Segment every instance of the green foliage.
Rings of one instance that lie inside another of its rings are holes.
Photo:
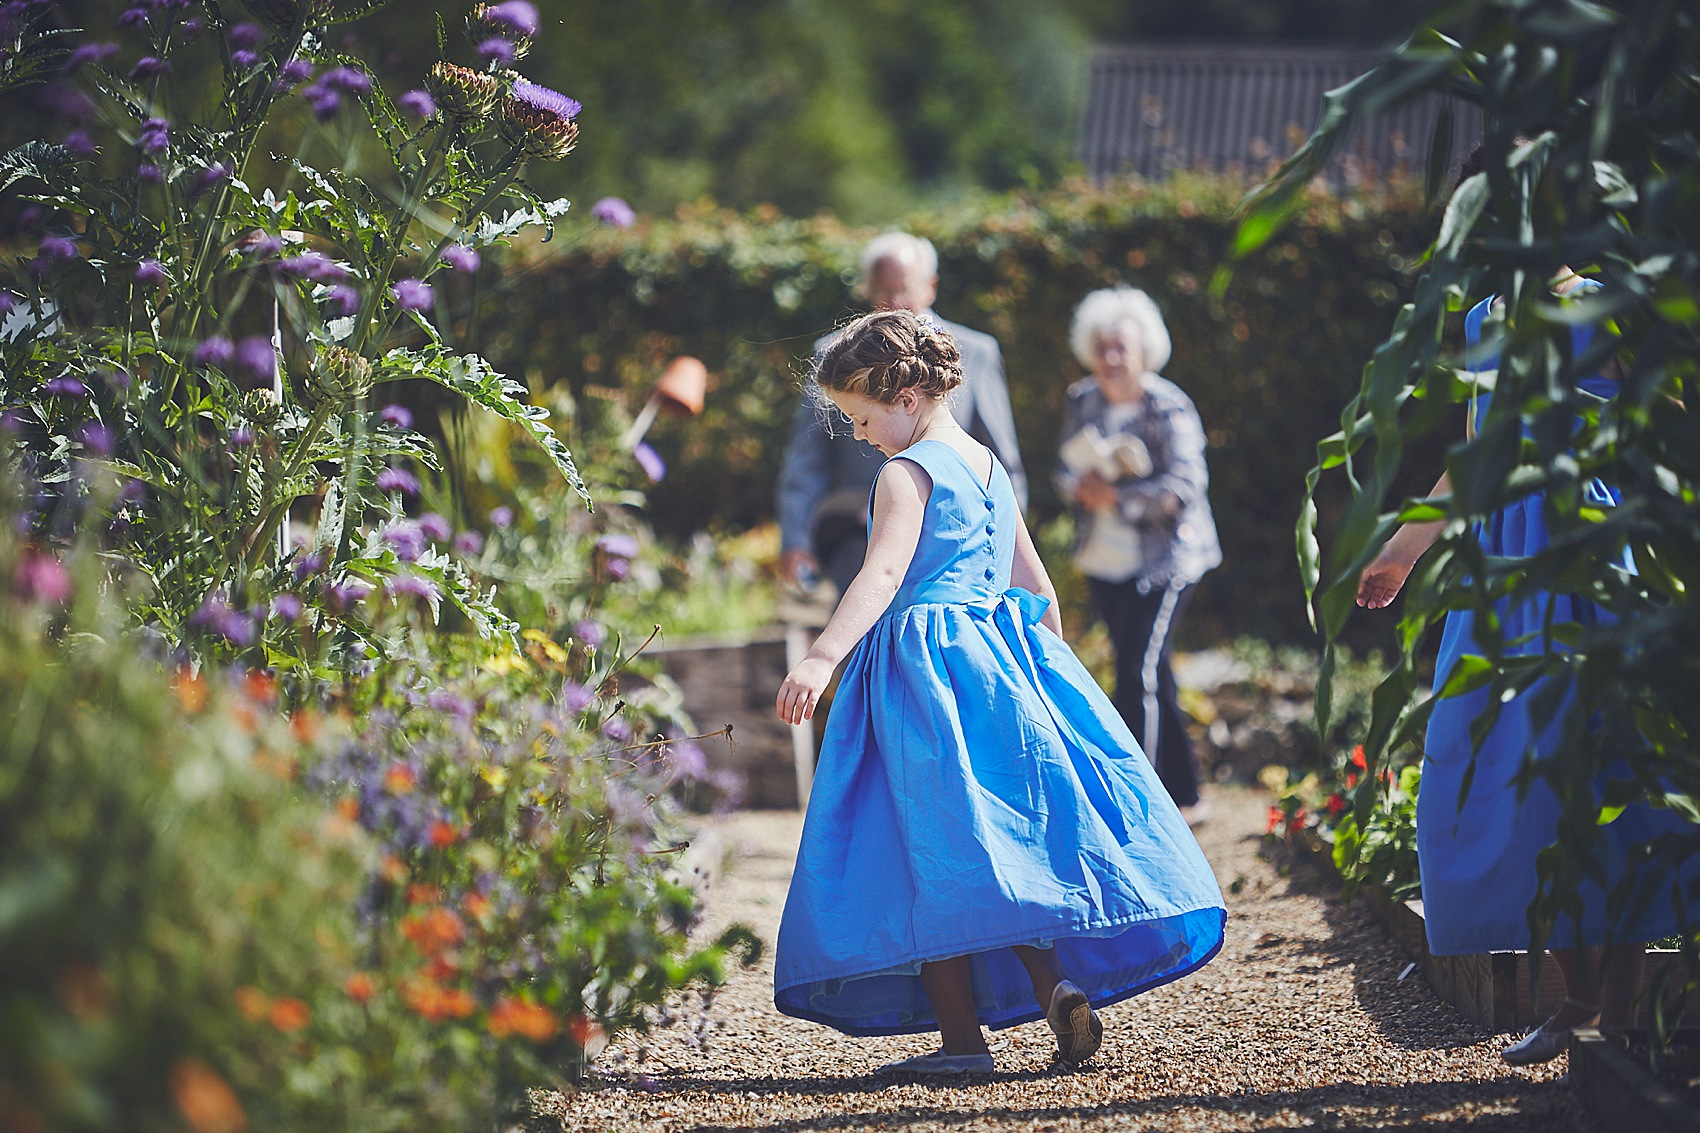
[[[1195,635],[1254,633],[1285,641],[1305,635],[1304,610],[1291,589],[1271,584],[1271,564],[1285,559],[1307,457],[1290,442],[1295,433],[1330,428],[1364,353],[1391,322],[1424,223],[1409,190],[1394,186],[1377,199],[1306,198],[1305,219],[1241,270],[1225,297],[1212,299],[1207,285],[1232,235],[1237,182],[1192,177],[1161,185],[1067,186],[1044,194],[989,197],[913,218],[909,227],[932,238],[941,252],[941,313],[1000,337],[1039,523],[1060,511],[1049,484],[1066,385],[1081,375],[1065,341],[1074,305],[1092,288],[1123,280],[1149,289],[1166,315],[1176,349],[1166,373],[1194,397],[1211,440],[1212,496],[1227,560],[1202,586],[1187,625]],[[660,533],[677,540],[704,528],[752,528],[773,516],[773,489],[811,343],[856,308],[850,290],[860,246],[872,233],[824,216],[796,220],[767,209],[743,214],[707,209],[592,236],[574,248],[518,247],[505,260],[509,284],[480,300],[466,324],[486,356],[535,387],[564,385],[581,404],[612,388],[637,405],[671,355],[688,352],[705,360],[714,378],[706,410],[690,422],[661,421],[650,436],[671,466],[667,479],[649,491],[649,514]]]
[[[1537,948],[1561,911],[1573,909],[1611,809],[1637,801],[1681,815],[1688,830],[1645,848],[1649,862],[1679,868],[1700,850],[1700,763],[1692,737],[1700,733],[1700,615],[1700,463],[1690,411],[1700,389],[1700,143],[1700,18],[1691,6],[1645,0],[1605,6],[1558,0],[1460,0],[1439,15],[1455,36],[1422,31],[1374,70],[1331,96],[1331,110],[1316,134],[1254,202],[1248,225],[1274,232],[1298,191],[1358,118],[1424,91],[1446,90],[1483,108],[1485,169],[1455,191],[1410,304],[1364,371],[1362,388],[1340,416],[1345,429],[1319,444],[1311,485],[1333,468],[1346,471],[1352,495],[1324,551],[1313,511],[1298,529],[1306,581],[1326,636],[1338,639],[1351,612],[1358,575],[1402,519],[1442,515],[1447,526],[1404,590],[1398,661],[1381,689],[1365,745],[1373,767],[1385,749],[1419,735],[1427,710],[1413,706],[1419,642],[1451,608],[1475,611],[1481,660],[1458,687],[1486,687],[1495,706],[1527,692],[1535,727],[1562,717],[1562,738],[1551,758],[1525,767],[1525,778],[1545,777],[1563,802],[1557,845],[1540,856],[1540,889],[1530,909],[1531,944]],[[1442,409],[1471,395],[1456,356],[1444,350],[1446,322],[1463,306],[1490,294],[1504,299],[1503,319],[1489,326],[1483,345],[1500,356],[1490,409],[1471,438],[1453,445],[1446,463],[1453,495],[1425,505],[1389,505],[1409,442],[1451,427]],[[1484,558],[1470,525],[1535,490],[1544,491],[1551,546],[1528,560]],[[1582,595],[1611,615],[1598,626],[1556,626],[1534,643],[1502,640],[1492,609],[1545,591]],[[1548,284],[1571,267],[1603,285],[1578,299],[1556,299]],[[1579,378],[1601,371],[1622,381],[1609,407],[1578,388]],[[1590,506],[1580,487],[1596,476],[1622,492],[1622,507]],[[1596,777],[1622,760],[1633,777],[1607,798],[1595,792]],[[1573,325],[1593,326],[1593,345],[1579,355],[1571,346]],[[1629,870],[1610,907],[1623,910],[1637,875]],[[1693,912],[1696,893],[1658,894]]]

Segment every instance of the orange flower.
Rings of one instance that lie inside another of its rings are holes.
[[[376,982],[370,974],[365,972],[356,972],[349,975],[345,981],[344,988],[349,997],[358,1002],[364,1003],[369,1001],[376,993],[377,987]]]
[[[338,815],[349,822],[357,821],[361,809],[359,800],[351,796],[345,796],[337,801],[335,809]]]
[[[558,1028],[557,1020],[547,1009],[514,996],[502,996],[488,1014],[486,1024],[490,1034],[499,1038],[515,1034],[535,1042],[544,1042],[554,1037]],[[583,1019],[581,1015],[573,1019]]]
[[[402,1000],[420,1016],[433,1021],[449,1018],[465,1018],[476,1010],[476,1002],[469,993],[461,989],[446,989],[428,976],[415,976],[403,982],[401,989]]]
[[[244,733],[252,735],[258,730],[259,722],[259,716],[252,704],[244,702],[232,702],[228,708],[228,715]]]
[[[241,985],[234,990],[234,997],[237,1005],[242,1014],[248,1018],[257,1021],[267,1018],[271,1010],[271,1001],[265,993],[250,985]]]
[[[379,870],[382,877],[391,884],[399,882],[407,876],[407,868],[400,858],[393,854],[387,853],[381,858]]]
[[[459,832],[456,827],[443,820],[434,820],[429,829],[429,838],[433,846],[439,848],[445,848],[454,844],[459,840]]]
[[[320,716],[311,709],[304,709],[290,715],[290,725],[292,734],[297,741],[303,744],[310,744],[316,740],[320,730]]]
[[[491,910],[491,902],[481,894],[475,892],[466,896],[463,903],[463,907],[467,914],[477,920],[483,920]]]
[[[393,794],[402,794],[410,792],[417,785],[417,775],[412,769],[403,764],[398,763],[390,767],[386,773],[384,780],[385,788]]]
[[[254,756],[254,762],[256,766],[285,782],[293,782],[297,768],[293,759],[286,755],[277,754],[261,748]]]
[[[437,956],[462,940],[465,934],[464,922],[452,911],[438,906],[422,913],[410,916],[402,923],[402,934],[426,956]]]
[[[601,1027],[581,1013],[574,1013],[568,1017],[566,1024],[566,1032],[569,1039],[581,1050],[585,1049],[591,1040],[602,1033]]]
[[[201,677],[186,670],[179,670],[174,675],[172,681],[173,691],[183,711],[191,715],[199,714],[204,708],[209,696],[207,682]]]
[[[172,1066],[169,1077],[170,1088],[174,1099],[195,1133],[243,1133],[248,1127],[245,1111],[228,1083],[212,1068],[198,1059],[181,1059]]]
[[[305,1002],[296,998],[280,998],[272,1002],[269,1016],[271,1024],[281,1032],[292,1033],[305,1028],[310,1020],[310,1010]]]
[[[243,692],[249,699],[267,704],[271,704],[275,696],[276,680],[269,674],[259,670],[250,670],[245,676],[243,684]]]
[[[406,899],[409,905],[433,904],[440,899],[440,891],[437,886],[425,883],[414,883],[407,886]]]

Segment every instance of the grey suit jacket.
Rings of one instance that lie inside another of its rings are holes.
[[[777,499],[783,551],[811,548],[811,535],[817,514],[825,502],[858,500],[864,508],[883,457],[875,448],[855,440],[850,422],[830,404],[805,394],[797,411],[778,482]],[[956,340],[963,359],[964,382],[952,396],[950,409],[960,425],[995,454],[1009,473],[1022,509],[1027,505],[1027,482],[1021,460],[1000,350],[993,336],[932,316],[934,322]],[[834,336],[828,334],[814,344],[816,363]]]

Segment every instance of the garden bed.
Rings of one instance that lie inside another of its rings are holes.
[[[1589,1027],[1574,1032],[1571,1048],[1570,1077],[1575,1090],[1604,1129],[1629,1133],[1700,1133],[1700,1030],[1679,1031],[1660,1075],[1655,1075],[1647,1063],[1647,1033],[1640,1030],[1611,1035]],[[1619,1044],[1627,1038],[1629,1050]]]

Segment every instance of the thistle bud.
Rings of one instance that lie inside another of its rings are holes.
[[[450,116],[465,119],[483,118],[488,114],[498,94],[498,82],[493,76],[439,60],[426,75],[425,85],[438,110]]]
[[[311,390],[327,400],[343,403],[355,401],[370,391],[372,383],[372,366],[370,360],[345,348],[327,345],[321,348],[312,364],[309,381]]]
[[[258,388],[248,391],[243,398],[243,415],[259,428],[269,428],[277,423],[282,413],[282,405],[278,394],[271,388]]]

